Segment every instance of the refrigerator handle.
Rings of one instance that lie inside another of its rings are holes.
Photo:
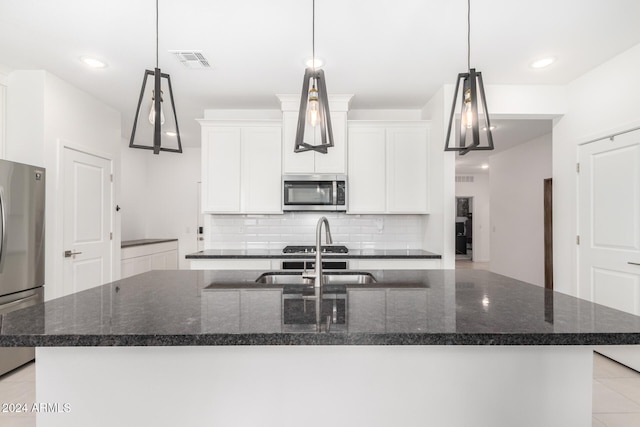
[[[4,187],[0,186],[0,224],[1,228],[0,235],[0,274],[3,270],[4,262],[5,258],[4,254],[6,245],[6,215],[5,208]]]

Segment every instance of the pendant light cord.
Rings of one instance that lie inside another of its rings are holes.
[[[158,33],[159,33],[158,29],[159,25],[158,8],[158,0],[156,0],[156,68],[158,68],[159,62],[159,52],[158,48],[159,42],[159,38]]]
[[[312,0],[312,52],[312,66],[315,73],[316,64],[315,61],[315,0]]]
[[[467,57],[468,61],[468,67],[469,71],[471,69],[470,64],[470,47],[471,43],[470,30],[471,21],[470,4],[470,0],[468,0],[468,11],[467,18],[468,34],[467,41],[468,53]]]

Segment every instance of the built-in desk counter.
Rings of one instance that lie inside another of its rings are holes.
[[[178,269],[178,239],[138,239],[125,241],[121,242],[121,277],[124,278],[154,270]]]

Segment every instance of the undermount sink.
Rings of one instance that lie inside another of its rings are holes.
[[[337,271],[335,272],[327,272],[323,274],[323,283],[326,285],[341,285],[366,284],[375,283],[376,279],[371,273],[355,271]],[[272,285],[313,285],[313,279],[307,278],[303,278],[301,273],[283,272],[266,272],[256,279],[256,283]]]

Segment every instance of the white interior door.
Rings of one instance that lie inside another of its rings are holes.
[[[606,139],[581,146],[579,150],[580,171],[579,178],[579,231],[580,235],[579,258],[579,296],[607,306],[638,315],[640,314],[640,131],[635,131],[617,136],[612,140]],[[595,350],[636,370],[640,370],[640,346],[602,346]]]
[[[592,301],[634,314],[640,314],[640,132],[632,132],[615,137],[612,141],[607,139],[584,145],[579,148],[580,165],[579,182],[579,222],[580,226],[579,265],[579,296]]]
[[[64,201],[64,293],[67,294],[80,291],[112,281],[112,266],[111,213],[112,189],[111,176],[112,166],[110,160],[65,147],[63,151]]]

